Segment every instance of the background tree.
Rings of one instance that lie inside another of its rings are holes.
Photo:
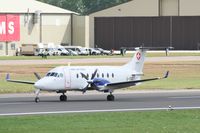
[[[79,13],[83,15],[90,14],[90,13],[98,11],[106,8],[120,4],[126,2],[131,1],[129,0],[37,0],[39,1],[53,5],[69,10],[71,10]]]

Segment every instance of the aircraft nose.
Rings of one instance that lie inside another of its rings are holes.
[[[39,81],[37,81],[34,85],[35,88],[40,89],[44,89],[44,86],[43,81],[42,83],[40,79]]]

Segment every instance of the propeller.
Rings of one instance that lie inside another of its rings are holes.
[[[81,76],[86,79],[88,84],[87,85],[83,90],[83,92],[84,94],[87,90],[89,86],[90,88],[93,84],[93,80],[95,77],[97,73],[98,69],[97,69],[93,72],[95,73],[92,73],[91,79],[88,78],[90,77],[86,75],[82,73],[81,72]]]
[[[34,74],[39,81],[41,78],[41,77],[38,73],[34,72]]]

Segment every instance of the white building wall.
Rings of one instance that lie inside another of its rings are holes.
[[[45,14],[43,15],[42,16],[42,41],[43,43],[47,43],[51,42],[57,44],[65,43],[66,44],[71,45],[71,15],[64,15],[58,14],[60,15],[49,14]]]
[[[179,0],[160,0],[160,15],[163,16],[178,16],[179,10],[178,12],[179,8]]]
[[[33,21],[34,17],[33,18],[34,14],[21,14],[20,17],[20,44],[35,44],[35,43],[37,44],[39,42],[40,38],[39,34],[40,32],[40,24],[39,22],[34,24],[33,22],[34,20]]]
[[[200,16],[200,0],[180,0],[180,16]]]
[[[86,23],[85,22],[86,18],[85,16],[81,16],[73,15],[73,45],[78,46],[85,46],[86,32],[85,34],[86,30],[85,32]]]

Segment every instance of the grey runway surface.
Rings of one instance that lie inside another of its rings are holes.
[[[40,103],[35,103],[33,94],[31,96],[27,94],[22,96],[18,95],[17,96],[13,95],[6,96],[4,95],[0,95],[0,116],[5,115],[10,115],[45,114],[59,113],[86,112],[91,112],[114,111],[128,111],[148,109],[150,110],[156,108],[167,108],[171,105],[173,108],[180,107],[191,107],[200,108],[200,91],[187,91],[155,92],[131,92],[127,93],[127,92],[123,93],[123,91],[116,93],[114,93],[116,100],[112,102],[105,101],[107,94],[95,93],[81,95],[72,93],[68,95],[68,102],[59,102],[59,95],[44,95],[40,97]]]

